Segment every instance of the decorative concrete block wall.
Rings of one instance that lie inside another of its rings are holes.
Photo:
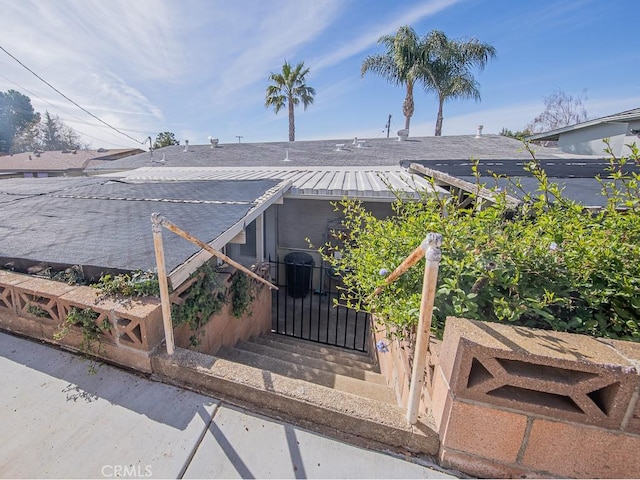
[[[104,319],[111,327],[107,329],[102,329],[98,348],[92,354],[110,361],[145,372],[151,372],[150,354],[164,339],[160,301],[155,298],[131,299],[102,298],[95,288],[84,286],[74,286],[51,280],[0,270],[0,328],[77,350],[80,349],[82,338],[80,327],[72,327],[69,333],[59,340],[54,340],[54,335],[64,322],[70,309],[74,307],[81,309],[89,308],[97,313],[96,325],[103,325]]]
[[[640,422],[640,344],[600,339],[577,335],[450,318],[447,322],[438,365],[434,368],[432,398],[429,406],[441,438],[439,458],[442,465],[483,477],[570,477],[637,478],[640,474]]]

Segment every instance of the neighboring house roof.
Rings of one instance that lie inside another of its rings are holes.
[[[212,242],[213,248],[221,248],[282,194],[282,189],[289,185],[278,180],[242,180],[234,181],[130,183],[95,177],[84,178],[8,179],[0,182],[0,236],[4,239],[0,244],[0,256],[3,265],[8,262],[21,263],[19,270],[38,262],[56,265],[83,265],[86,275],[91,276],[105,270],[153,270],[156,266],[152,235],[151,214],[157,212],[203,241]],[[168,271],[176,269],[199,251],[198,247],[172,234],[166,234],[165,239],[165,258]]]
[[[586,206],[602,206],[606,204],[606,198],[601,194],[602,184],[595,178],[599,176],[606,184],[610,174],[610,164],[607,160],[585,156],[586,157],[568,156],[568,158],[559,158],[539,161],[540,166],[544,169],[550,182],[556,183],[562,187],[564,195]],[[539,184],[532,174],[524,169],[525,162],[521,161],[501,162],[481,160],[477,163],[480,176],[480,182],[490,187],[506,188],[509,193],[521,199],[525,193],[535,194],[539,188]],[[411,163],[415,163],[447,174],[475,185],[477,180],[472,171],[473,162],[467,161],[441,161],[437,162],[420,161],[416,162],[402,162],[407,169]],[[640,173],[640,166],[629,162],[622,166],[622,171],[628,174],[632,172]],[[514,186],[519,181],[521,189]],[[494,174],[502,178],[494,180]]]
[[[394,138],[381,138],[357,140],[353,139],[259,143],[240,143],[222,144],[216,148],[206,145],[171,146],[137,155],[98,166],[91,173],[128,170],[143,167],[262,167],[367,166],[397,166],[401,160],[468,160],[472,157],[484,159],[507,160],[527,159],[531,156],[524,150],[522,142],[502,135],[483,135],[478,138],[472,135],[465,136],[415,137],[402,142]],[[536,146],[539,158],[556,158],[558,150]]]
[[[618,113],[590,120],[576,124],[529,136],[526,140],[533,141],[558,141],[560,135],[569,132],[597,125],[609,123],[625,123],[640,120],[640,108],[636,108]]]
[[[72,150],[33,152],[27,152],[0,157],[0,172],[8,172],[12,171],[25,172],[62,172],[72,170],[83,170],[89,166],[93,167],[106,162],[116,160],[128,155],[132,155],[143,151],[139,149],[112,149],[110,150],[101,149],[97,150]]]

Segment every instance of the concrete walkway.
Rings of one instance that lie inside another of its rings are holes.
[[[400,478],[455,478],[436,469],[382,453],[351,446],[294,426],[232,407],[212,398],[152,381],[107,365],[100,365],[95,375],[89,372],[89,364],[82,358],[42,344],[0,333],[0,478]]]

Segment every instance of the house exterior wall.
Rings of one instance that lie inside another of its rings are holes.
[[[596,125],[575,130],[564,133],[559,136],[558,146],[563,152],[575,154],[596,155],[604,155],[603,151],[605,147],[602,139],[609,138],[612,149],[616,156],[629,153],[629,149],[624,147],[625,143],[628,143],[627,136],[630,124],[626,123],[609,123]]]
[[[330,200],[312,200],[287,198],[282,205],[278,205],[278,245],[279,249],[302,250],[309,250],[308,238],[314,247],[319,247],[327,241],[327,233],[332,225],[337,225],[342,217],[341,211],[336,211]],[[387,202],[365,202],[364,206],[378,218],[384,218],[392,214],[391,205]]]
[[[277,206],[277,243],[276,256],[282,263],[286,254],[293,252],[306,252],[312,256],[316,266],[321,265],[322,259],[317,250],[328,241],[329,229],[339,227],[342,216],[341,211],[336,211],[332,200],[312,200],[293,198],[286,198],[283,204]],[[391,204],[387,202],[365,202],[364,206],[378,218],[385,218],[392,214]],[[284,272],[280,272],[280,278],[284,278]],[[317,277],[313,282],[318,282]],[[311,249],[309,243],[314,247]]]

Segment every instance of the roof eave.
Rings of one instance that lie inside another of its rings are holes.
[[[213,249],[220,250],[228,243],[246,228],[246,226],[253,221],[273,204],[278,202],[291,187],[291,180],[285,180],[273,188],[260,198],[255,206],[242,218],[219,236],[208,243]],[[175,289],[187,280],[191,274],[213,256],[205,250],[200,250],[173,270],[168,275],[171,286]]]

